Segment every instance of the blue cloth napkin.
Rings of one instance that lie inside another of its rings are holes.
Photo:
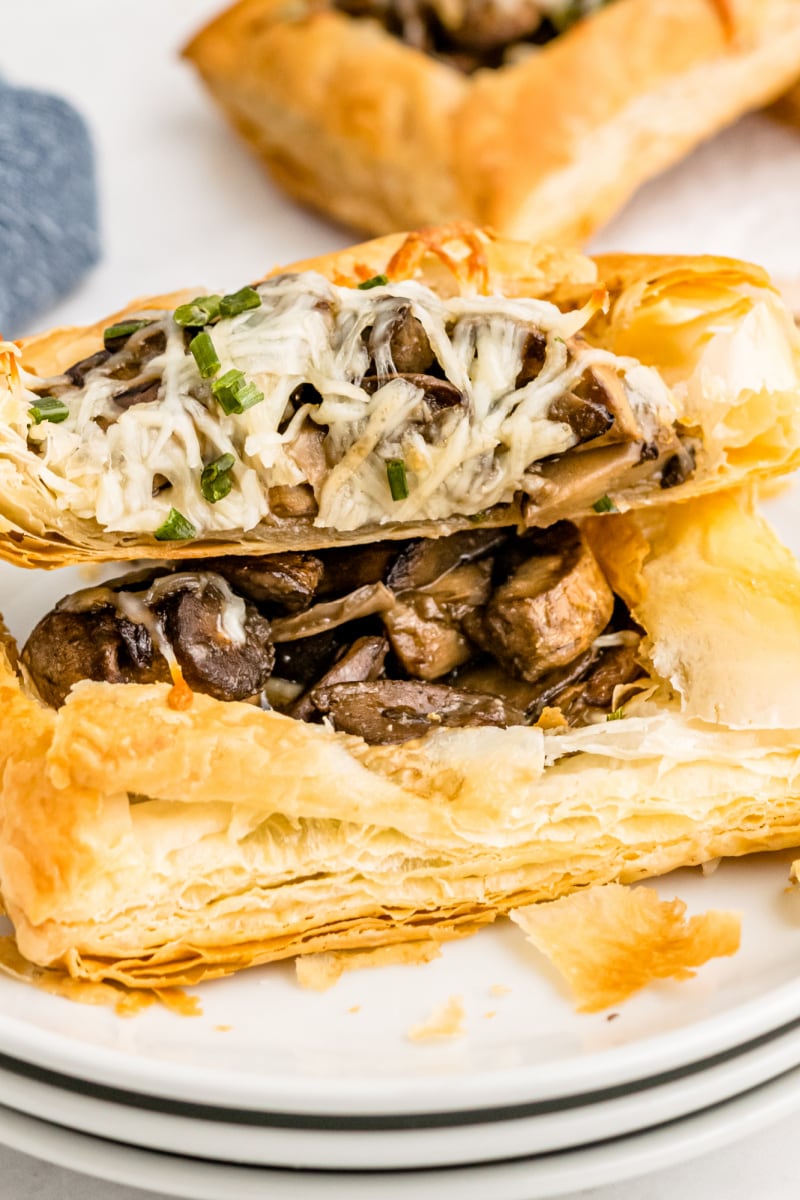
[[[59,98],[33,90],[10,87],[0,79],[0,334],[11,338],[29,328],[33,319],[74,287],[99,257],[99,238],[93,150],[85,122],[71,106]]]

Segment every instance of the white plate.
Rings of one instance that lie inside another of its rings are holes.
[[[550,1155],[494,1164],[423,1171],[339,1173],[290,1171],[216,1163],[136,1149],[61,1128],[6,1108],[0,1108],[0,1142],[47,1161],[101,1178],[193,1200],[313,1200],[396,1200],[505,1200],[538,1200],[626,1179],[702,1155],[756,1131],[800,1108],[800,1069],[796,1069],[771,1082],[696,1115],[641,1133],[598,1145]]]
[[[64,1127],[151,1150],[241,1164],[328,1170],[388,1170],[481,1163],[564,1150],[615,1138],[698,1112],[783,1074],[800,1063],[800,1025],[713,1065],[704,1065],[674,1079],[593,1102],[480,1124],[366,1131],[343,1128],[303,1128],[241,1119],[233,1110],[225,1120],[214,1119],[211,1109],[202,1119],[190,1106],[165,1111],[155,1103],[144,1108],[126,1093],[84,1094],[64,1085],[64,1079],[44,1072],[37,1078],[0,1067],[0,1093],[6,1106]]]
[[[243,1109],[336,1118],[366,1115],[419,1121],[420,1116],[535,1103],[629,1084],[739,1046],[800,1016],[800,895],[785,893],[791,854],[727,861],[708,879],[696,870],[677,873],[657,882],[662,895],[684,897],[691,909],[732,908],[743,912],[743,943],[738,955],[706,964],[692,982],[654,986],[624,1005],[617,1019],[577,1015],[539,956],[514,927],[502,922],[466,941],[445,945],[442,958],[422,968],[392,967],[347,974],[329,993],[319,994],[298,989],[291,963],[262,968],[201,987],[203,1015],[192,1020],[153,1008],[131,1020],[42,993],[8,979],[0,978],[0,1053],[83,1080],[157,1097]],[[55,598],[83,581],[77,572],[26,573],[0,566],[0,609],[20,637]],[[464,998],[466,1036],[439,1044],[409,1042],[405,1032],[453,994]],[[784,534],[791,533],[799,495],[794,491],[771,507]],[[511,991],[494,995],[497,983]]]

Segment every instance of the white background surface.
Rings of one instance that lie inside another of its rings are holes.
[[[90,122],[97,149],[105,260],[73,296],[38,321],[41,326],[98,319],[135,296],[195,284],[231,289],[280,262],[336,248],[353,240],[348,233],[291,205],[277,193],[224,125],[176,52],[185,38],[219,7],[220,0],[140,0],[123,6],[103,0],[3,0],[0,69],[9,81],[58,92],[77,105]],[[754,116],[714,140],[666,176],[647,187],[594,245],[604,249],[730,253],[760,261],[783,279],[800,277],[800,135]],[[580,1194],[598,1200],[664,1200],[675,1197],[782,1200],[796,1194],[795,1148],[800,1122],[790,1120],[741,1144],[693,1163],[627,1183]],[[145,1193],[86,1179],[0,1148],[0,1200],[139,1200]]]

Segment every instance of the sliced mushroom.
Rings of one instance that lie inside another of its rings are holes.
[[[435,359],[428,337],[420,321],[413,315],[410,304],[402,304],[398,306],[382,305],[377,312],[375,322],[371,330],[368,345],[370,355],[380,373],[389,369],[400,375],[424,373],[431,367]]]
[[[278,643],[306,638],[373,614],[385,611],[395,603],[394,595],[380,582],[360,588],[339,599],[319,603],[305,611],[289,617],[276,618],[272,623],[272,639]]]
[[[37,625],[30,635],[22,652],[21,661],[43,702],[56,709],[64,703],[73,685],[85,679],[111,683],[150,682],[169,680],[169,665],[160,657],[154,658],[152,643],[145,629],[142,636],[125,627],[124,633],[122,624],[111,609],[83,612],[60,611],[56,609],[48,613]],[[130,655],[130,649],[134,649],[135,659]]]
[[[523,714],[506,704],[499,697],[457,691],[449,686],[396,680],[383,680],[370,683],[345,683],[313,689],[311,695],[316,707],[330,719],[336,729],[359,736],[371,744],[395,744],[424,736],[434,728],[458,726],[495,726],[504,727],[526,723]]]
[[[315,688],[323,688],[342,683],[362,682],[375,680],[380,676],[389,647],[387,640],[382,637],[368,636],[357,639],[321,678],[315,683]],[[318,711],[309,692],[298,700],[289,710],[289,714],[297,719],[309,720]]]
[[[476,563],[459,565],[423,590],[404,593],[394,606],[382,615],[395,655],[408,675],[425,680],[433,680],[448,674],[473,656],[474,648],[459,624],[467,613],[486,603],[491,589],[491,559]]]
[[[622,379],[612,367],[597,363],[588,368],[572,391],[572,395],[579,401],[583,401],[588,410],[597,412],[598,416],[603,411],[609,414],[612,420],[605,438],[608,443],[621,441],[642,440],[642,430],[629,403]]]
[[[614,417],[605,405],[588,397],[582,398],[575,393],[570,393],[553,401],[548,410],[548,419],[569,425],[577,437],[579,444],[599,438],[608,432],[614,423]]]
[[[335,628],[310,637],[277,644],[274,673],[289,681],[300,685],[300,690],[291,698],[294,700],[314,683],[330,666],[346,644],[341,628]],[[345,635],[351,631],[345,630]]]
[[[271,672],[275,656],[268,622],[251,606],[234,597],[223,580],[201,572],[155,575],[151,572],[90,589],[66,598],[36,626],[23,651],[23,661],[43,701],[56,707],[63,703],[72,685],[83,678],[114,683],[147,683],[171,680],[169,663],[161,652],[162,644],[173,652],[189,687],[224,700],[246,699],[260,691]],[[232,606],[236,611],[233,623],[229,619]]]
[[[116,393],[113,397],[114,404],[119,408],[125,411],[137,404],[154,402],[158,399],[161,384],[161,380],[157,378],[141,382],[121,392]]]
[[[558,698],[558,704],[570,725],[582,725],[598,710],[610,710],[614,699],[614,692],[617,687],[632,683],[644,676],[645,671],[636,658],[639,650],[638,644],[626,644],[621,646],[611,647],[601,651],[592,669],[581,682],[565,690]]]
[[[425,407],[426,419],[434,419],[446,411],[467,405],[467,398],[457,387],[448,380],[429,375],[413,373],[400,374],[365,376],[362,380],[362,386],[367,393],[371,394],[395,379],[403,379],[423,392],[423,403]]]
[[[470,666],[459,672],[453,683],[460,689],[481,692],[499,696],[524,713],[528,719],[535,720],[546,706],[556,703],[563,692],[587,673],[596,657],[590,649],[565,667],[550,671],[534,683],[509,675],[496,662],[486,661],[476,666]]]
[[[522,501],[522,516],[528,526],[553,522],[566,513],[573,513],[582,509],[591,513],[593,504],[605,495],[631,484],[637,479],[652,475],[658,464],[641,463],[641,443],[630,443],[603,447],[548,460],[535,465],[526,476],[525,489],[529,494]]]
[[[405,543],[388,541],[371,543],[361,546],[346,547],[322,550],[319,554],[324,566],[323,576],[319,589],[319,595],[335,595],[368,585],[383,581],[392,563],[397,557]]]
[[[694,447],[683,448],[682,446],[680,451],[670,457],[664,465],[661,476],[660,485],[662,489],[669,489],[683,483],[693,473],[696,464]]]
[[[308,609],[314,599],[323,574],[323,565],[320,558],[311,553],[287,551],[261,557],[229,557],[205,560],[204,569],[219,573],[234,587],[245,596],[258,603],[273,603],[292,613]]]
[[[441,538],[416,539],[405,544],[386,576],[386,584],[397,593],[423,588],[433,583],[460,565],[476,561],[492,552],[509,538],[509,531],[502,529],[478,529],[464,531]]]
[[[522,352],[522,364],[515,382],[515,387],[519,389],[536,379],[539,375],[544,365],[547,349],[547,339],[545,333],[532,328],[527,335]]]
[[[247,605],[242,638],[232,637],[225,625],[223,610],[226,600],[212,585],[197,591],[191,590],[175,592],[158,605],[166,636],[172,647],[185,679],[191,688],[222,700],[243,700],[257,694],[263,688],[273,669],[275,654],[270,635],[270,624],[251,606]]]
[[[324,432],[311,421],[305,420],[293,441],[286,446],[286,453],[295,463],[303,473],[307,481],[314,487],[321,485],[325,478],[328,468],[324,447]]]
[[[98,367],[104,365],[110,357],[111,351],[104,349],[72,365],[65,373],[72,383],[77,387],[83,387],[89,373]]]
[[[531,556],[493,593],[479,627],[466,621],[467,630],[511,673],[533,683],[549,671],[566,665],[588,649],[610,620],[614,606],[614,597],[590,549],[574,526],[565,523],[557,528],[562,542],[558,552]]]

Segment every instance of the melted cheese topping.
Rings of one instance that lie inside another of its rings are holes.
[[[221,364],[218,377],[235,367],[264,394],[264,400],[240,414],[225,415],[187,348],[183,330],[164,312],[142,312],[159,324],[133,335],[128,345],[135,354],[136,340],[160,332],[163,350],[145,362],[138,379],[156,383],[157,393],[126,408],[115,400],[132,382],[111,378],[104,362],[87,371],[81,387],[65,376],[49,382],[70,409],[64,422],[33,424],[25,406],[20,404],[17,431],[26,441],[37,474],[61,508],[113,531],[153,533],[175,507],[199,533],[249,529],[271,520],[269,488],[311,484],[318,508],[315,525],[349,531],[366,525],[472,515],[526,491],[526,473],[540,460],[569,450],[579,441],[571,426],[548,415],[554,401],[572,391],[590,366],[603,364],[615,370],[645,441],[677,416],[671,395],[656,371],[582,342],[568,344],[594,309],[565,313],[546,301],[478,295],[445,299],[411,280],[365,290],[336,286],[314,273],[277,277],[258,286],[262,305],[208,328]],[[428,407],[419,377],[393,374],[391,331],[409,310],[424,329],[442,376],[461,392],[461,402]],[[199,482],[204,465],[229,452],[235,459],[231,493],[213,504],[203,496]],[[544,365],[534,380],[517,388],[526,345],[533,330],[547,339]],[[394,501],[387,478],[387,460],[400,458],[405,465],[409,497]],[[49,391],[38,378],[21,372],[21,386],[28,405]],[[295,390],[310,383],[320,400],[313,404]],[[299,449],[315,433],[317,456]]]

